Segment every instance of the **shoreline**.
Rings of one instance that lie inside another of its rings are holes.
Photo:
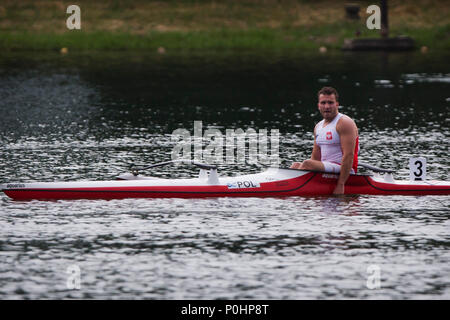
[[[201,49],[216,50],[249,50],[253,49],[276,50],[282,50],[299,49],[311,52],[320,51],[340,51],[346,39],[352,38],[343,36],[329,41],[322,36],[308,36],[306,32],[299,30],[287,31],[275,29],[273,30],[252,30],[248,31],[234,30],[196,31],[183,33],[179,32],[152,32],[148,35],[143,36],[126,33],[92,32],[75,31],[69,34],[36,33],[26,32],[6,33],[0,30],[0,49],[8,51],[25,50],[23,51],[58,50],[65,48],[78,51],[93,50],[161,50],[171,49],[182,50],[197,50]],[[450,41],[441,41],[435,40],[443,37],[446,32],[450,33],[450,28],[421,30],[407,33],[415,42],[415,51],[425,47],[432,50],[446,52],[450,51]],[[358,37],[359,39],[368,38],[379,38],[375,37]],[[399,33],[391,36],[393,37],[403,35]]]
[[[69,51],[102,50],[228,50],[267,49],[284,51],[294,49],[301,49],[309,52],[340,51],[346,39],[380,38],[380,30],[370,30],[365,26],[369,15],[365,10],[371,1],[358,1],[360,20],[351,20],[345,17],[344,3],[328,0],[310,2],[287,0],[282,2],[274,0],[231,0],[224,2],[205,0],[152,1],[136,0],[122,0],[98,2],[79,0],[81,30],[69,30],[65,22],[71,15],[65,12],[69,4],[60,1],[40,0],[24,0],[19,3],[9,2],[0,5],[0,49],[8,51],[59,50],[66,47]],[[389,5],[390,37],[409,36],[415,40],[415,50],[427,49],[446,52],[450,50],[450,22],[448,18],[450,6],[435,0],[403,2],[399,0],[390,0]]]

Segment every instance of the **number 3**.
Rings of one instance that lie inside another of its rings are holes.
[[[414,174],[417,178],[418,177],[422,176],[423,172],[422,169],[423,165],[422,161],[418,160],[414,163],[417,166],[418,174],[415,170]]]

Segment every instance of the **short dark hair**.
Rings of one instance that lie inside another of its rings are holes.
[[[339,96],[337,90],[332,87],[324,87],[318,91],[318,98],[321,94],[326,95],[330,95],[334,94],[337,102],[339,98]]]

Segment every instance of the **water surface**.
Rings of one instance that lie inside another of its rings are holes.
[[[135,199],[104,201],[12,201],[2,194],[0,200],[0,297],[4,299],[60,299],[65,298],[118,299],[450,299],[449,196],[361,196],[340,198],[236,199]],[[408,159],[413,156],[427,157],[429,179],[449,180],[450,64],[445,57],[406,53],[348,54],[310,56],[297,52],[287,54],[246,52],[157,54],[118,52],[114,53],[52,54],[4,53],[0,60],[0,183],[19,181],[105,180],[113,178],[131,163],[153,163],[168,160],[174,145],[170,135],[177,127],[193,131],[194,120],[201,120],[205,130],[209,125],[219,129],[279,129],[281,166],[309,157],[312,146],[312,129],[320,117],[316,105],[316,91],[327,84],[336,87],[340,94],[341,111],[355,119],[360,131],[361,151],[360,160],[397,170],[396,178],[408,179]],[[222,176],[261,171],[259,166],[235,163],[219,165]],[[163,177],[195,176],[198,170],[188,167],[165,167],[152,174]],[[81,272],[81,289],[68,289],[68,268],[75,265]],[[369,265],[380,269],[380,288],[368,289]]]

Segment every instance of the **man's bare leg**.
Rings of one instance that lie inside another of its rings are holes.
[[[306,160],[301,163],[297,162],[294,162],[291,166],[292,169],[308,170],[313,171],[323,171],[326,169],[325,168],[322,162],[317,160],[307,159],[309,160]]]

